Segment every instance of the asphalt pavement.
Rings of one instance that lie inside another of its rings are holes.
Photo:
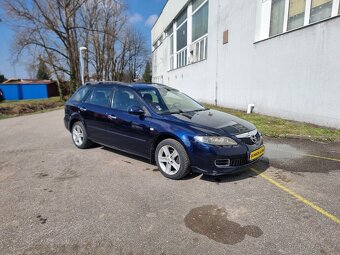
[[[99,146],[84,150],[76,149],[67,130],[63,127],[63,110],[0,120],[0,254],[167,254],[340,254],[340,144],[291,139],[275,139],[265,138],[266,155],[257,165],[241,174],[222,177],[210,177],[194,174],[183,180],[175,181],[167,179],[158,172],[157,167],[142,159]]]

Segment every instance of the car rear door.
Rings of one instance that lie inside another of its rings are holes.
[[[107,114],[109,109],[110,109],[112,97],[113,87],[108,85],[104,86],[99,85],[94,87],[92,91],[81,105],[80,110],[83,117],[89,138],[89,139],[102,144],[108,144],[108,135],[107,130],[108,116]]]
[[[149,157],[151,135],[150,126],[150,117],[146,115],[141,116],[128,113],[128,109],[132,106],[138,106],[143,108],[143,104],[140,100],[135,91],[126,86],[117,86],[114,93],[112,103],[112,107],[109,111],[108,118],[108,129],[111,134],[109,139],[112,146],[122,150],[136,154],[145,157]]]

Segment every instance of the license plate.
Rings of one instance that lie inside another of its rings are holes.
[[[249,160],[252,161],[262,156],[263,154],[264,156],[265,151],[265,147],[263,146],[258,149],[250,153]]]

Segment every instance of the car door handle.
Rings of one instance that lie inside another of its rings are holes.
[[[118,118],[117,117],[113,115],[108,115],[108,117],[110,120],[114,120]]]
[[[87,109],[83,107],[80,107],[80,110],[83,111],[87,111]]]

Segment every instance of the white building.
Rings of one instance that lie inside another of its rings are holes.
[[[340,128],[340,0],[168,0],[160,16],[152,30],[153,54],[153,81],[177,88],[199,101],[237,109],[245,110],[248,104],[254,103],[256,112],[269,115],[333,127]]]

